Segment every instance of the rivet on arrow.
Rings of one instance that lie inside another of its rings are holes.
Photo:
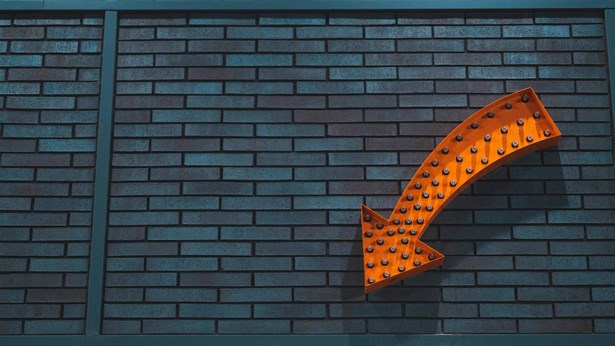
[[[374,248],[373,250],[373,246],[369,245],[371,246],[367,246],[366,251],[369,253],[373,252]]]
[[[420,260],[416,259],[416,261],[415,259],[413,263],[414,265],[415,266],[419,266],[421,264]]]
[[[395,253],[396,252],[396,248],[395,246],[391,246],[389,249],[389,250],[391,253]]]
[[[545,129],[547,130],[544,130],[544,135],[548,137],[551,135],[551,131],[549,129]]]
[[[400,208],[400,212],[402,213],[406,213],[407,212],[407,208],[403,206]]]
[[[399,272],[401,272],[405,271],[405,266],[401,265],[398,267]]]
[[[421,209],[421,205],[420,203],[416,203],[414,206],[415,211],[416,210],[420,210]]]
[[[444,193],[442,192],[438,192],[437,196],[439,199],[443,199],[444,197]]]
[[[468,167],[467,169],[466,167],[466,172],[469,174],[473,173],[473,171],[472,167]]]
[[[373,236],[373,232],[370,230],[365,233],[365,234],[367,238],[371,238]]]
[[[522,126],[524,124],[524,120],[521,118],[520,117],[517,121],[517,125],[520,126]]]
[[[533,117],[536,119],[539,119],[541,117],[541,113],[538,111],[537,111],[533,113]]]
[[[451,171],[447,168],[445,168],[442,170],[442,174],[444,175],[448,175],[450,172]]]
[[[428,198],[429,196],[429,192],[425,191],[422,193],[423,198]]]
[[[457,182],[455,180],[451,180],[450,185],[451,186],[453,187],[456,186]]]
[[[408,244],[408,238],[404,237],[403,237],[401,241],[403,244]]]
[[[427,205],[426,208],[427,211],[432,211],[433,210],[433,206],[431,205]]]
[[[382,238],[378,238],[377,240],[377,244],[379,245],[383,245],[384,241]]]
[[[393,224],[398,225],[400,224],[400,220],[398,218],[394,218],[393,220]]]
[[[437,186],[439,185],[439,181],[437,179],[433,179],[435,180],[432,180],[432,184],[433,186]]]
[[[394,235],[394,233],[393,229],[389,229],[388,231],[387,229],[387,235],[392,236]]]
[[[442,153],[447,154],[448,154],[449,150],[450,149],[446,146],[445,145],[442,149]]]
[[[439,163],[437,159],[434,159],[431,164],[435,167],[438,166]]]
[[[371,277],[368,279],[368,283],[371,284],[373,284],[375,281],[375,279]]]
[[[412,219],[410,218],[406,218],[405,220],[405,224],[409,225],[412,224]]]
[[[486,164],[488,163],[488,158],[486,157],[484,157],[481,159],[481,163]]]
[[[435,259],[435,255],[432,253],[431,252],[428,256],[429,260],[433,260]]]
[[[499,155],[503,155],[505,152],[504,148],[500,147],[497,152],[498,152]]]
[[[416,182],[418,183],[414,183],[416,184],[414,185],[416,189],[420,189],[422,186],[420,182]]]
[[[459,134],[456,136],[456,140],[458,141],[462,141],[463,139],[463,135]]]
[[[381,262],[382,265],[388,265],[388,260],[386,259],[382,259]]]
[[[460,155],[459,154],[456,158],[457,163],[458,162],[462,162],[463,161],[463,157]]]
[[[529,135],[526,137],[526,139],[528,142],[532,142],[533,140],[533,136]]]
[[[478,149],[476,146],[472,146],[470,150],[472,154],[473,153],[475,153],[479,150]]]
[[[484,140],[487,142],[491,141],[491,136],[488,134],[484,136]]]
[[[373,268],[374,267],[374,263],[373,261],[369,261],[367,264],[367,265],[369,268]]]
[[[474,129],[478,128],[478,124],[477,122],[473,122],[471,125],[472,128]]]
[[[364,219],[366,222],[370,222],[372,219],[371,215],[367,214],[366,214],[364,218]]]
[[[383,274],[384,279],[385,278],[389,278],[390,277],[390,273],[387,271],[386,270]]]
[[[401,257],[403,258],[401,259],[407,259],[409,258],[409,254],[407,252],[403,252],[405,253],[402,253]]]
[[[529,100],[529,96],[528,94],[524,94],[522,97],[522,101],[525,103],[527,103]]]
[[[495,114],[494,113],[493,111],[489,111],[487,114],[488,119],[489,118],[493,118]]]
[[[401,234],[402,234],[406,231],[405,230],[403,227],[399,227],[398,229],[398,233]]]
[[[406,198],[408,201],[412,201],[414,198],[414,196],[409,194],[409,195],[406,196]]]
[[[516,140],[514,140],[511,142],[511,146],[514,148],[517,148],[519,144],[520,143]]]
[[[421,254],[422,252],[422,248],[420,247],[416,247],[415,252],[417,254]]]
[[[414,236],[414,235],[418,234],[417,233],[416,229],[410,229],[409,233]]]
[[[508,132],[508,128],[509,127],[505,126],[501,128],[501,133],[506,134]]]
[[[510,102],[506,102],[505,107],[506,109],[510,109],[512,108],[512,104]]]
[[[424,219],[419,217],[418,219],[417,217],[417,222],[418,224],[422,224],[424,223]]]
[[[379,229],[382,229],[383,228],[383,224],[381,223],[377,223],[376,227]]]
[[[428,171],[424,171],[426,172],[423,172],[423,177],[426,178],[430,176],[430,173]]]

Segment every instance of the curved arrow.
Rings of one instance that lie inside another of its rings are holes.
[[[367,294],[396,282],[442,265],[445,257],[419,239],[437,215],[460,193],[477,180],[491,171],[519,157],[557,144],[561,134],[532,88],[526,88],[499,99],[473,114],[453,130],[431,153],[416,172],[397,203],[391,216],[387,219],[362,204],[361,210],[363,239],[365,290]]]

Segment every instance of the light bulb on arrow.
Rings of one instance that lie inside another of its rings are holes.
[[[362,204],[361,211],[363,241],[365,293],[367,294],[396,282],[442,265],[445,256],[420,240],[422,235],[437,215],[460,193],[477,180],[491,171],[519,157],[557,144],[562,135],[532,88],[525,88],[495,101],[473,114],[459,125],[436,147],[422,164],[404,190],[388,220]]]

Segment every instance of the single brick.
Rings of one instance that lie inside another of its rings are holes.
[[[362,54],[337,54],[327,53],[325,54],[296,54],[295,61],[296,66],[361,66],[363,63],[363,58]]]
[[[223,38],[224,34],[224,28],[192,27],[157,27],[156,30],[157,38],[160,39],[219,39]]]
[[[120,318],[151,317],[161,318],[164,317],[175,317],[176,311],[175,305],[171,304],[111,304],[107,303],[104,307],[104,317]]]
[[[445,287],[443,290],[443,301],[460,302],[468,302],[503,301],[515,301],[515,295],[514,288],[498,287]]]
[[[175,319],[159,319],[155,320],[143,320],[143,334],[213,334],[215,331],[215,321],[207,320],[191,320],[183,319],[179,320]]]
[[[553,301],[589,301],[590,297],[589,288],[554,287],[533,287],[529,288],[525,287],[519,287],[517,290],[517,296],[520,301],[534,301],[538,302]]]
[[[189,258],[183,257],[181,258],[147,258],[146,270],[151,272],[160,271],[169,271],[173,272],[180,271],[201,271],[218,270],[218,264],[216,258]]]
[[[447,333],[513,333],[517,331],[516,320],[512,319],[444,319],[444,332]]]
[[[292,66],[292,55],[284,54],[227,54],[225,60],[227,66]]]
[[[330,79],[357,80],[362,80],[385,79],[393,79],[397,78],[397,73],[396,68],[392,67],[349,67],[339,68],[335,67],[330,69]]]
[[[258,51],[261,52],[325,52],[325,41],[307,40],[258,40]]]
[[[218,326],[218,333],[223,334],[287,334],[291,332],[290,321],[286,320],[240,320],[236,321],[224,320],[220,320]]]
[[[464,40],[458,39],[439,39],[435,40],[429,39],[415,39],[411,40],[397,40],[398,51],[403,52],[463,52],[465,48],[464,44]]]
[[[322,318],[326,316],[325,304],[311,304],[307,305],[289,304],[254,304],[254,317],[257,318]]]
[[[383,53],[381,54],[375,53],[373,54],[366,54],[365,59],[366,65],[385,66],[391,65],[395,65],[399,66],[402,65],[406,66],[411,65],[432,65],[432,58],[430,54],[420,53]]]
[[[295,28],[297,38],[302,39],[316,39],[320,38],[333,39],[337,38],[341,39],[346,38],[363,38],[363,31],[362,27],[356,26],[324,26],[322,27],[299,27]]]
[[[484,38],[495,37],[500,37],[500,28],[496,26],[434,26],[434,37],[450,38],[471,37],[471,38],[478,37]]]

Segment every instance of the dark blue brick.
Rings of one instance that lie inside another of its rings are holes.
[[[513,333],[517,331],[516,321],[513,319],[446,319],[444,322],[444,332],[447,333]]]
[[[80,320],[31,320],[25,321],[24,328],[24,334],[43,334],[47,335],[52,334],[78,334],[83,332],[84,325],[84,321]]]
[[[107,317],[123,318],[130,317],[134,318],[137,317],[154,317],[158,318],[165,317],[175,317],[176,311],[175,305],[171,304],[105,304],[104,311],[104,316]]]
[[[491,288],[483,287],[479,288],[469,287],[445,287],[443,290],[443,301],[460,302],[473,301],[477,302],[492,301],[514,301],[515,297],[514,288],[496,287],[489,287]]]
[[[500,28],[496,26],[434,26],[434,37],[452,38],[463,37],[479,37],[483,38],[496,37],[500,37]]]
[[[286,320],[245,320],[237,321],[221,320],[218,325],[218,332],[221,334],[289,334],[291,329],[290,325],[290,321]]]
[[[403,52],[464,52],[464,40],[444,39],[433,40],[427,39],[415,39],[411,40],[398,40],[398,51]]]
[[[533,287],[529,288],[523,287],[519,287],[517,290],[517,296],[520,301],[535,301],[539,302],[550,301],[590,301],[590,296],[589,289],[587,288],[554,287]]]
[[[222,197],[222,205],[221,209],[226,210],[266,210],[289,209],[291,206],[291,202],[290,198],[278,197],[258,197],[255,196],[251,197]]]
[[[615,285],[615,273],[606,271],[595,271],[591,272],[556,272],[552,273],[553,285],[570,286],[581,286],[590,285],[594,286],[607,285]]]
[[[255,273],[255,285],[258,286],[274,287],[281,286],[283,287],[288,286],[322,286],[326,284],[326,277],[325,273],[314,272],[308,273],[299,273],[295,272],[287,273],[271,273]],[[288,264],[289,268],[291,265],[290,260],[289,258]]]
[[[615,303],[590,303],[585,302],[581,303],[555,303],[555,315],[558,317],[582,317],[591,316],[595,317],[608,316],[612,316],[615,312]]]
[[[477,273],[477,277],[478,285],[490,285],[511,286],[517,285],[540,286],[544,286],[549,284],[549,274],[546,272],[537,272],[520,271],[516,272],[481,272]]]
[[[318,38],[327,38],[331,39],[340,38],[363,38],[363,31],[361,27],[355,26],[327,26],[325,27],[298,27],[295,29],[297,38],[301,39]]]
[[[225,57],[226,66],[292,66],[292,55],[276,54],[230,54]]]
[[[226,288],[224,289],[220,289],[220,302],[266,302],[270,301],[275,302],[291,301],[291,288]]]
[[[360,68],[330,68],[330,79],[358,80],[387,79],[394,79],[397,77],[397,73],[396,68],[392,67],[366,67]]]
[[[287,304],[254,304],[254,317],[257,318],[321,318],[326,317],[325,304],[311,304],[307,305]]]
[[[162,319],[158,320],[143,320],[143,333],[146,334],[213,334],[215,331],[215,322],[210,320],[190,320],[184,319],[180,320],[170,319]]]
[[[361,66],[363,63],[363,56],[360,54],[297,54],[295,58],[295,64],[298,66]],[[308,28],[311,29],[322,29],[320,28]]]

